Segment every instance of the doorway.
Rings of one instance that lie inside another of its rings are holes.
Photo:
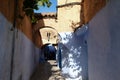
[[[52,45],[54,44],[46,44],[41,47],[43,48],[41,48],[44,55],[44,59],[47,61],[48,60],[56,60],[56,50],[55,46]]]

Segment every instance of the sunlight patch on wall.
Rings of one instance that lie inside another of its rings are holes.
[[[73,32],[65,32],[59,33],[62,38],[61,42],[60,42],[58,47],[61,49],[62,61],[62,72],[63,76],[67,79],[65,80],[86,80],[88,77],[87,72],[88,74],[88,63],[87,58],[88,60],[87,49],[87,44],[85,42],[85,35],[86,37],[88,27],[84,27],[86,26],[82,27],[77,31],[77,34]],[[80,34],[79,32],[80,30]]]

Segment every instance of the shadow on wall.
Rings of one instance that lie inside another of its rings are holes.
[[[76,33],[65,33],[61,34],[62,38],[62,42],[64,43],[60,43],[60,46],[59,47],[61,48],[62,58],[62,72],[64,77],[66,77],[66,79],[79,80],[87,80],[88,78],[88,59],[87,48],[87,44],[85,39],[87,32],[88,31],[84,31],[84,33],[82,33],[80,32],[81,35],[77,35]]]
[[[33,25],[33,36],[35,45],[40,48],[40,46],[41,48],[43,44],[41,35],[39,31],[40,28],[44,26],[45,26],[43,19],[40,19],[36,25]]]

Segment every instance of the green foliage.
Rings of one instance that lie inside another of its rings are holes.
[[[23,11],[24,11],[26,15],[30,17],[32,23],[36,23],[37,22],[37,18],[35,18],[34,13],[34,9],[37,10],[39,9],[38,6],[45,6],[49,7],[53,4],[49,1],[51,0],[24,0],[23,3]]]
[[[39,0],[38,3],[38,5],[43,6],[45,6],[50,7],[52,3],[48,0]]]

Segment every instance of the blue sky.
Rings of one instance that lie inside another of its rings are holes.
[[[52,4],[49,8],[45,6],[46,7],[40,6],[39,5],[39,10],[34,10],[35,14],[36,13],[49,12],[56,12],[56,10],[57,0],[49,0],[53,3]]]

